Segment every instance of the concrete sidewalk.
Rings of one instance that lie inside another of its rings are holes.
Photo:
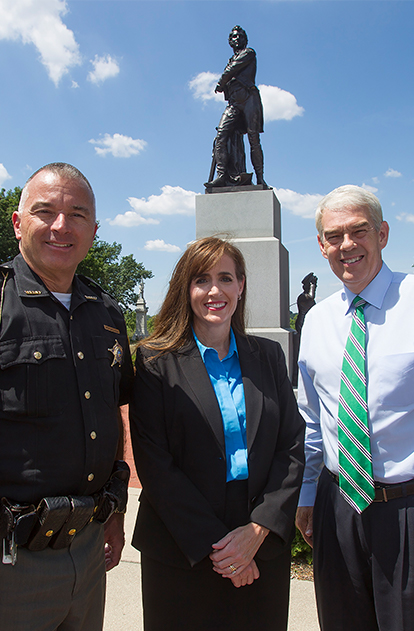
[[[110,571],[107,576],[107,602],[104,627],[104,631],[143,631],[141,595],[140,558],[139,552],[130,545],[138,504],[140,489],[130,488],[128,509],[125,522],[126,538],[127,542],[119,566]],[[312,581],[291,580],[291,592],[289,622],[289,631],[319,631],[319,626],[317,620],[316,608]]]

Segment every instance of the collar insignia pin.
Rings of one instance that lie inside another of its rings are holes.
[[[117,339],[115,339],[115,343],[113,347],[106,350],[110,351],[113,355],[113,360],[111,364],[111,367],[115,365],[117,362],[121,367],[123,355],[123,349],[121,345],[119,343]]]

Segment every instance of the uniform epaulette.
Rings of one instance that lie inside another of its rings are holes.
[[[12,260],[1,263],[0,264],[0,269],[7,270],[13,269],[13,258]]]
[[[77,277],[85,284],[89,287],[90,287],[94,290],[99,290],[97,291],[101,294],[105,294],[109,296],[114,300],[116,301],[116,298],[110,294],[107,290],[103,289],[98,283],[91,278],[83,275],[81,274],[77,274]]]

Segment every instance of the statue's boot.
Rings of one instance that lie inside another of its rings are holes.
[[[217,177],[213,180],[204,184],[207,187],[223,187],[228,185],[227,165],[228,161],[228,155],[226,150],[222,146],[216,139],[215,152],[216,167]]]
[[[267,184],[264,179],[264,161],[263,152],[259,141],[258,143],[251,144],[251,161],[253,165],[258,185],[263,185],[267,189],[269,188]]]
[[[216,187],[222,187],[227,186],[227,179],[225,174],[224,173],[222,174],[218,174],[218,176],[213,180],[209,182],[204,183],[204,186],[209,188]]]

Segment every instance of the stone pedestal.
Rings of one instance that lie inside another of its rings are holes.
[[[248,332],[260,336],[279,341],[285,354],[290,375],[292,360],[292,332],[290,328],[289,305],[289,267],[288,252],[281,242],[281,227],[280,204],[273,190],[248,190],[237,192],[227,192],[196,196],[196,237],[200,238],[212,235],[229,238],[237,245],[245,257],[247,269],[247,316]]]

